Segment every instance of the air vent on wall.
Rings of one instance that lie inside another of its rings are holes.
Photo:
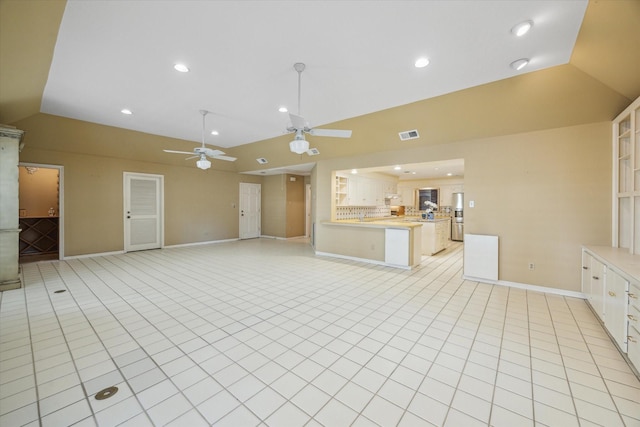
[[[320,153],[318,149],[316,148],[310,148],[307,152],[307,154],[311,156],[315,155],[319,155]]]
[[[259,158],[257,159],[256,159],[259,164],[264,164],[268,163],[268,160],[265,158]]]
[[[407,140],[420,138],[417,130],[411,130],[409,131],[400,132],[399,134],[401,141],[405,141]]]

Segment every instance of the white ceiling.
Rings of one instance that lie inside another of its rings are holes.
[[[281,104],[297,112],[297,75],[292,66],[297,61],[308,65],[302,76],[302,113],[313,127],[401,105],[568,62],[587,6],[587,1],[468,0],[420,1],[187,1],[99,1],[68,0],[42,102],[42,112],[159,135],[195,141],[201,140],[201,109],[210,110],[206,130],[217,129],[220,136],[206,135],[206,143],[228,148],[284,134],[289,117],[277,111]],[[532,31],[521,39],[509,34],[513,24],[530,19],[535,23]],[[525,70],[517,72],[509,67],[510,62],[527,56],[532,61]],[[421,70],[412,65],[418,56],[428,56],[432,64]],[[189,73],[177,73],[172,67],[179,61],[192,69]],[[127,117],[119,112],[126,107],[135,113]]]

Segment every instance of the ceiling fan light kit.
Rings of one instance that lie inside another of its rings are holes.
[[[299,139],[297,138],[292,141],[291,141],[289,145],[292,152],[297,154],[301,154],[306,153],[309,149],[309,142],[304,139]]]
[[[233,161],[237,160],[235,157],[225,156],[225,153],[219,150],[205,147],[205,117],[209,112],[205,110],[200,110],[202,117],[202,147],[195,147],[192,152],[169,150],[162,150],[169,153],[186,154],[192,156],[187,158],[187,160],[191,159],[195,157],[200,157],[196,164],[199,169],[205,170],[211,168],[211,162],[206,158],[210,157],[214,159],[229,161]]]
[[[196,162],[197,167],[200,169],[205,170],[210,168],[211,167],[211,163],[207,158],[206,160],[206,156],[203,154],[200,159]]]

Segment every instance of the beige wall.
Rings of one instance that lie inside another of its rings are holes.
[[[285,174],[277,175],[264,176],[262,183],[262,235],[282,238],[286,237],[286,193]]]
[[[58,216],[59,207],[58,202],[59,195],[58,191],[59,177],[59,173],[58,169],[39,168],[30,174],[25,167],[21,166],[19,169],[19,207],[21,211],[21,215],[28,217],[38,217],[49,216],[49,208],[55,209],[55,216]]]
[[[123,209],[123,172],[130,172],[164,175],[165,217],[165,246],[237,238],[239,231],[238,214],[239,182],[261,183],[263,177],[241,174],[227,170],[216,170],[217,167],[228,169],[228,162],[214,162],[213,168],[205,171],[196,168],[193,162],[162,152],[163,148],[193,144],[186,142],[46,115],[39,114],[16,124],[25,131],[25,146],[19,158],[23,162],[64,166],[64,240],[65,256],[124,250]],[[146,158],[150,161],[137,160]]]
[[[305,236],[305,177],[298,175],[286,174],[263,176],[262,189],[262,235],[282,238]],[[295,181],[290,180],[295,177]]]
[[[580,291],[580,248],[582,244],[611,245],[611,170],[610,121],[592,124],[453,143],[393,152],[394,163],[465,158],[465,233],[498,235],[500,239],[499,280],[550,287],[574,291]],[[321,222],[330,219],[331,171],[336,170],[387,165],[391,153],[372,153],[367,155],[318,162],[313,178],[316,182],[316,250],[327,253],[335,244],[335,235],[326,233]],[[475,208],[467,208],[470,200],[475,201]],[[528,270],[529,261],[535,264],[535,270]]]

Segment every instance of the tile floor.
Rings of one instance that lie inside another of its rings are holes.
[[[640,426],[640,385],[583,300],[465,281],[461,279],[462,246],[458,243],[411,271],[314,256],[306,241],[253,240],[24,265],[25,288],[0,294],[0,426],[62,426],[333,426]],[[96,400],[93,395],[108,386],[116,386],[119,391],[107,400]]]

